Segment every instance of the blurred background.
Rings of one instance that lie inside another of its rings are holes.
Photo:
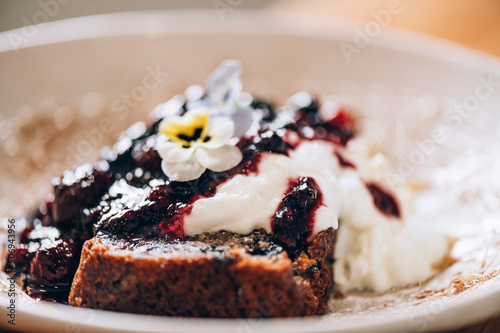
[[[401,7],[403,11],[391,19],[388,25],[412,30],[448,39],[495,55],[500,57],[500,0],[394,0],[234,0],[119,0],[6,0],[0,0],[0,32],[33,24],[81,16],[105,13],[144,10],[150,10],[194,8],[213,9],[214,15],[217,15],[216,8],[250,9],[294,12],[369,21],[375,19],[376,13],[393,5]]]
[[[237,4],[237,7],[243,9],[261,9],[274,2],[276,2],[272,0],[167,0],[62,0],[0,0],[0,31],[3,31],[24,26],[23,16],[31,20],[34,14],[41,9],[40,3],[47,3],[56,2],[60,4],[60,9],[57,14],[49,18],[50,21],[88,15],[107,13],[146,10],[179,9],[213,9],[222,4]]]

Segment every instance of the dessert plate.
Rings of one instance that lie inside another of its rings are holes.
[[[112,143],[116,133],[144,117],[153,107],[196,82],[203,84],[204,77],[223,59],[234,58],[242,61],[244,89],[280,103],[297,91],[306,90],[327,99],[333,99],[349,106],[358,117],[360,136],[389,157],[393,171],[382,176],[392,178],[394,183],[407,182],[416,189],[415,210],[426,226],[443,230],[456,240],[452,250],[453,264],[437,276],[418,285],[382,294],[354,293],[332,298],[327,315],[320,318],[257,320],[237,319],[233,320],[169,318],[91,310],[35,301],[18,290],[15,298],[10,296],[8,276],[3,272],[0,297],[1,327],[21,330],[52,331],[183,332],[187,331],[282,332],[303,332],[424,331],[450,329],[500,314],[500,186],[494,180],[499,179],[500,103],[500,60],[445,41],[383,27],[377,21],[362,23],[291,15],[250,12],[231,7],[206,11],[183,11],[126,13],[79,18],[0,33],[0,86],[1,192],[2,242],[7,243],[8,224],[14,224],[17,232],[23,229],[22,213],[43,199],[50,190],[50,178],[71,167],[95,159],[100,146]],[[15,327],[6,321],[14,299]]]

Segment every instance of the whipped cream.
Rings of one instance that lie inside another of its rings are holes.
[[[333,154],[334,146],[328,142],[319,141],[315,142],[304,142],[296,149],[290,152],[290,156],[265,153],[259,164],[259,173],[250,175],[237,175],[219,186],[214,196],[195,201],[190,214],[184,218],[184,230],[186,234],[191,235],[206,232],[225,230],[236,233],[246,234],[255,229],[262,228],[271,233],[271,221],[288,187],[288,180],[302,176],[309,176],[315,179],[323,194],[323,205],[318,208],[315,214],[314,228],[311,237],[314,237],[317,233],[330,227],[337,229],[338,225],[338,217],[336,213],[340,204],[338,193],[335,191],[337,175],[340,168],[337,158]]]
[[[317,140],[301,142],[295,150],[290,151],[289,156],[265,153],[260,161],[258,173],[247,175],[239,174],[220,185],[213,196],[195,201],[190,214],[184,218],[184,232],[189,235],[222,230],[243,234],[262,228],[271,233],[271,221],[288,187],[288,180],[302,176],[312,177],[319,186],[323,196],[323,202],[314,215],[314,227],[311,238],[329,227],[337,229],[334,270],[335,285],[342,291],[367,289],[381,292],[396,286],[402,286],[427,280],[439,270],[439,264],[447,256],[449,249],[448,242],[444,236],[430,232],[426,223],[415,218],[405,218],[406,212],[411,211],[404,200],[397,202],[404,213],[402,219],[385,215],[376,207],[366,184],[369,180],[385,186],[380,176],[384,167],[384,158],[380,153],[370,157],[364,152],[362,144],[354,144],[362,153],[352,153],[329,142]],[[341,166],[335,152],[341,149],[344,157],[355,164],[357,169]]]

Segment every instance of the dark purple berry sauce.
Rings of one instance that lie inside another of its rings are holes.
[[[339,162],[339,165],[343,167],[348,168],[356,169],[356,166],[352,163],[344,158],[339,152],[335,151],[334,153],[337,158]]]
[[[400,211],[399,206],[397,202],[393,196],[376,184],[372,183],[367,183],[366,186],[373,198],[373,201],[375,205],[381,212],[387,216],[391,217],[400,218]]]
[[[307,243],[307,239],[311,235],[314,225],[314,217],[316,210],[322,205],[322,194],[317,184],[313,178],[307,177],[302,177],[297,179],[289,180],[289,188],[285,194],[282,201],[275,214],[271,224],[273,236],[279,240],[287,249],[295,249]]]
[[[318,114],[318,102],[311,97],[309,105],[296,105],[293,111],[295,118],[275,112],[271,105],[261,101],[252,102],[255,133],[248,133],[235,145],[242,151],[243,159],[235,168],[223,172],[205,171],[200,178],[186,182],[171,181],[161,170],[161,160],[155,148],[158,140],[165,140],[158,132],[158,126],[164,115],[157,112],[153,114],[152,124],[148,126],[141,122],[135,124],[122,134],[116,144],[110,148],[103,148],[101,152],[102,159],[94,165],[83,165],[53,181],[54,191],[53,199],[41,205],[29,220],[28,227],[20,234],[20,242],[16,249],[16,264],[15,273],[24,280],[24,290],[34,297],[66,302],[73,277],[78,265],[83,242],[97,235],[110,235],[131,240],[157,238],[177,240],[184,238],[183,218],[190,213],[193,203],[200,198],[213,196],[219,185],[238,174],[257,174],[262,154],[270,153],[287,155],[303,140],[321,139],[343,147],[354,135],[353,119],[346,110],[340,108],[330,120],[323,121]],[[322,203],[322,194],[313,178],[300,178],[292,181],[272,221],[272,238],[285,247],[291,256],[306,243],[313,229],[315,211]],[[368,184],[370,191],[378,208],[386,214],[399,216],[399,209],[393,198],[375,185]],[[355,166],[336,154],[342,167]],[[187,109],[184,105],[177,111],[181,114]]]

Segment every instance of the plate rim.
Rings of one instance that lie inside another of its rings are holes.
[[[17,52],[23,49],[44,45],[88,39],[125,36],[134,36],[170,33],[212,33],[239,34],[244,32],[253,34],[257,32],[273,35],[308,36],[330,39],[335,38],[344,41],[353,41],[345,35],[347,31],[354,32],[354,27],[367,23],[359,20],[340,18],[331,18],[321,15],[303,14],[246,9],[239,9],[226,20],[216,20],[215,9],[167,9],[123,12],[91,15],[65,19],[39,24],[42,31],[19,47],[13,46],[9,38],[14,34],[22,36],[24,27],[0,32],[0,53],[12,51]],[[457,63],[463,63],[475,69],[490,69],[499,66],[493,71],[500,72],[500,57],[447,39],[402,28],[386,26],[383,33],[373,38],[368,46],[372,45],[419,54]],[[204,30],[194,27],[177,24],[187,19],[212,23]],[[264,28],[265,24],[261,25],[252,25],[256,17],[268,24],[272,24],[275,30],[271,31]],[[135,26],[129,22],[136,20],[143,22],[147,18],[148,23]],[[234,25],[234,30],[228,31],[227,23]],[[300,20],[301,25],[286,24]],[[169,20],[164,19],[167,15]]]

